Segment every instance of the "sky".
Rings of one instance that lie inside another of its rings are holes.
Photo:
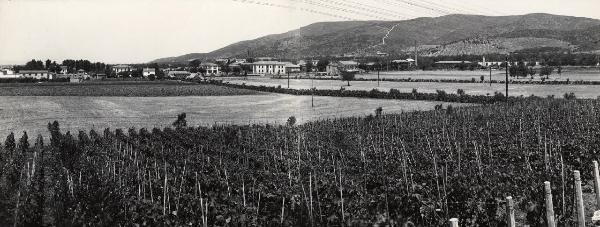
[[[60,62],[65,59],[85,59],[110,63],[143,63],[159,58],[194,53],[209,52],[239,41],[258,38],[265,35],[282,33],[317,22],[326,21],[370,20],[402,20],[420,17],[431,17],[454,13],[493,15],[515,15],[531,13],[547,13],[600,19],[600,0],[385,0],[0,0],[0,65],[11,64],[22,64],[31,59],[51,59]]]

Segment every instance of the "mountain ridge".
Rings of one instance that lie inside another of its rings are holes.
[[[208,53],[193,53],[180,56],[157,59],[151,63],[183,62],[193,59],[205,59],[231,57],[247,57],[249,51],[251,56],[269,56],[279,58],[300,58],[326,56],[337,56],[347,54],[362,56],[374,54],[378,51],[394,54],[404,54],[416,44],[422,50],[431,55],[448,54],[446,55],[501,53],[520,50],[524,48],[554,47],[578,51],[594,51],[600,49],[600,20],[589,18],[557,15],[541,13],[506,16],[490,16],[454,14],[437,17],[424,17],[400,21],[356,21],[318,22],[283,33],[267,35],[256,39],[240,41]],[[499,46],[493,48],[485,44],[468,42],[477,39],[482,39]],[[422,48],[426,46],[436,46],[432,49]],[[382,37],[386,37],[384,45]]]

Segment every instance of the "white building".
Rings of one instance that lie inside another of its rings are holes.
[[[290,62],[282,62],[285,63],[285,69],[286,73],[294,73],[301,72],[301,68],[300,65],[296,65]]]
[[[61,70],[60,69],[60,74],[67,74],[68,72],[68,66],[60,66]]]
[[[117,65],[112,67],[112,71],[114,71],[116,73],[124,72],[133,71],[133,67],[132,67],[128,65]]]
[[[252,70],[254,74],[258,74],[262,75],[267,74],[285,74],[286,72],[286,66],[285,68],[286,63],[275,61],[260,61],[251,64],[252,66]]]
[[[156,75],[156,70],[153,68],[143,68],[143,72],[142,73],[143,77],[149,77],[151,75]]]
[[[48,79],[52,79],[51,74],[46,70],[20,70],[19,73],[20,77],[24,78],[28,78],[43,79],[41,78]]]
[[[206,74],[219,74],[219,66],[217,64],[211,63],[202,63],[201,62],[200,67],[206,70]]]
[[[6,68],[4,69],[0,69],[0,78],[17,78],[18,76],[12,69],[8,69]]]

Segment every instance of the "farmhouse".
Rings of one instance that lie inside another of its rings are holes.
[[[151,75],[156,75],[156,72],[154,68],[143,68],[143,69],[142,73],[143,77],[149,77]]]
[[[301,69],[300,65],[296,65],[290,62],[284,62],[285,64],[285,69],[286,73],[293,73],[300,72],[301,70]]]
[[[184,79],[190,76],[191,74],[190,72],[186,71],[169,71],[168,73],[168,77],[172,78],[183,79]]]
[[[17,73],[16,75],[12,69],[0,69],[0,78],[16,78],[18,77]]]
[[[209,62],[205,63],[201,63],[200,66],[202,68],[206,71],[207,74],[218,74],[219,72],[219,67],[218,65],[213,63],[208,63]]]
[[[116,73],[122,72],[126,72],[134,70],[132,69],[134,68],[128,65],[117,65],[112,67],[112,71]]]
[[[52,79],[51,74],[49,71],[45,70],[21,70],[19,73],[21,77],[25,78],[29,78],[42,79],[42,78],[47,79]]]
[[[275,61],[258,61],[260,62],[251,63],[253,73],[256,74],[262,75],[269,74],[282,74],[286,73],[286,71],[285,67],[286,63]]]
[[[326,70],[328,75],[337,75],[342,71],[354,71],[358,70],[358,67],[359,63],[354,61],[339,61],[337,62],[333,62],[328,65],[327,64]]]
[[[68,66],[60,66],[60,74],[67,74],[68,72]]]

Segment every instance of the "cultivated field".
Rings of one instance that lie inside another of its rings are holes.
[[[368,91],[375,89],[382,91],[388,91],[393,88],[397,89],[401,92],[411,92],[413,88],[418,88],[418,92],[427,93],[434,93],[438,90],[444,90],[448,93],[456,93],[458,89],[463,89],[467,94],[474,95],[492,95],[496,92],[500,92],[505,93],[505,85],[500,83],[493,83],[490,87],[490,83],[445,83],[423,82],[399,82],[381,81],[379,87],[376,81],[350,81],[351,86],[347,87],[347,82],[338,80],[316,80],[312,81],[308,79],[290,79],[290,88],[297,89],[311,89],[313,82],[315,87],[319,89],[338,90],[342,87],[347,90],[364,90]],[[569,92],[574,92],[577,97],[594,98],[600,95],[598,92],[600,86],[588,85],[547,85],[525,84],[509,84],[509,96],[527,96],[534,95],[544,97],[552,95],[559,97]],[[223,80],[226,82],[239,84],[258,85],[287,88],[287,79],[274,79],[263,77],[249,77],[248,80],[231,78]]]
[[[296,96],[266,93],[259,95],[233,96],[177,97],[79,97],[75,96],[59,97],[0,97],[0,135],[7,135],[11,130],[19,134],[23,131],[27,131],[35,135],[39,133],[47,134],[45,126],[48,122],[56,120],[60,122],[63,129],[72,131],[93,129],[100,130],[107,128],[143,128],[164,127],[169,126],[175,120],[177,115],[183,112],[187,113],[189,125],[210,125],[216,123],[238,124],[263,123],[284,124],[290,116],[295,116],[299,123],[326,118],[349,116],[360,116],[372,114],[377,107],[382,107],[385,113],[396,113],[404,111],[431,110],[438,102],[370,99],[327,97],[314,97],[315,108],[311,108],[311,96]],[[202,85],[193,85],[199,87],[206,87]]]
[[[211,85],[200,85],[192,83],[172,81],[158,81],[154,82],[150,81],[145,82],[129,81],[111,81],[107,82],[62,83],[40,83],[36,84],[24,83],[0,83],[0,96],[118,96],[141,97],[180,96],[212,96],[245,95],[253,95],[260,94],[259,92],[241,89],[237,89]]]
[[[97,130],[66,134],[62,124],[53,126],[50,141],[43,144],[31,136],[26,144],[17,134],[16,141],[3,143],[0,177],[0,226],[39,224],[58,226],[132,226],[137,225],[160,226],[354,226],[391,225],[398,226],[410,222],[417,226],[446,226],[449,218],[458,217],[462,226],[507,226],[506,196],[514,197],[518,226],[545,226],[544,180],[551,182],[557,226],[575,226],[574,170],[581,170],[586,200],[591,200],[592,160],[598,160],[600,102],[596,100],[573,100],[537,99],[503,105],[488,105],[462,109],[406,113],[367,118],[328,119],[296,126],[275,127],[262,125],[151,129]],[[594,209],[588,201],[585,206],[587,223]]]

